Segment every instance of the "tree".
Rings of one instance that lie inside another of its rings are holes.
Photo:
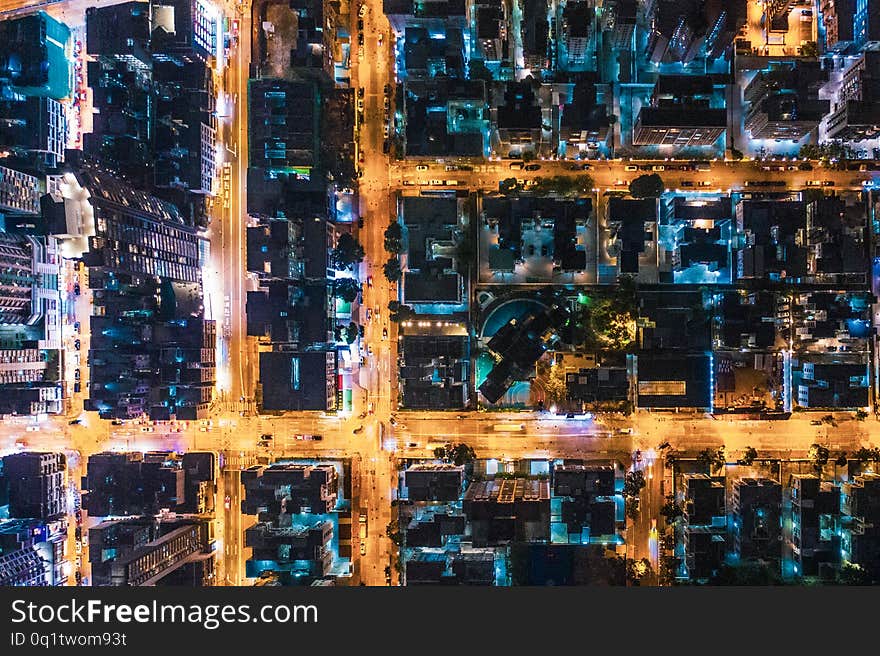
[[[638,520],[640,509],[640,501],[638,497],[633,497],[627,496],[624,498],[625,502],[625,516],[634,521]]]
[[[819,56],[819,51],[817,43],[814,41],[807,41],[800,46],[800,56],[806,57],[815,58]]]
[[[736,161],[739,161],[743,159],[744,155],[742,151],[735,148],[731,148],[731,158]]]
[[[724,467],[726,460],[723,445],[717,449],[713,450],[708,448],[703,450],[699,453],[697,458],[698,462],[708,469],[710,474],[715,470],[718,470]]]
[[[860,447],[853,455],[860,463],[865,464],[869,462],[875,462],[880,461],[880,450],[876,447]]]
[[[415,312],[411,306],[399,303],[398,301],[391,301],[388,303],[389,317],[390,320],[396,322],[406,321],[414,316]]]
[[[829,460],[830,452],[828,448],[814,442],[809,449],[808,456],[815,470],[820,473]]]
[[[553,363],[547,372],[547,376],[542,381],[546,391],[548,400],[552,402],[562,401],[566,396],[567,387],[564,368],[557,363]]]
[[[660,513],[665,519],[668,524],[673,524],[684,514],[681,506],[675,502],[674,496],[671,495],[666,497],[666,503],[660,508]]]
[[[662,556],[660,560],[660,565],[658,577],[660,585],[673,585],[679,568],[679,560],[673,556]]]
[[[499,186],[499,192],[506,195],[512,194],[520,191],[521,187],[515,178],[507,178],[500,181]]]
[[[394,254],[398,254],[403,251],[402,238],[402,226],[397,222],[391,222],[384,232],[384,247],[387,252]]]
[[[641,490],[645,487],[646,483],[643,470],[637,470],[626,473],[623,491],[623,495],[626,497],[633,497],[637,498],[640,494]]]
[[[351,268],[355,264],[360,262],[364,259],[365,253],[363,248],[357,240],[349,233],[343,233],[339,238],[336,245],[331,254],[331,260],[335,268],[340,270]]]
[[[738,464],[747,466],[751,466],[754,462],[757,457],[757,451],[753,447],[749,446],[745,448],[743,457],[737,461]]]
[[[394,545],[400,547],[402,543],[402,534],[399,528],[398,522],[396,520],[392,520],[386,527],[386,535],[391,541]]]
[[[333,295],[349,303],[357,299],[360,288],[358,281],[352,278],[338,278],[333,281]]]
[[[665,185],[661,177],[657,174],[641,175],[631,181],[629,188],[630,194],[635,198],[659,198],[665,190]]]
[[[476,454],[473,448],[466,444],[462,443],[449,443],[444,446],[435,448],[434,453],[435,458],[453,462],[455,465],[460,466],[472,463],[476,458]]]
[[[522,160],[526,162],[528,162],[533,161],[536,157],[534,151],[529,150],[522,152]]]
[[[468,78],[474,80],[483,80],[490,83],[493,79],[492,72],[487,68],[483,60],[476,59],[472,59],[469,61],[468,72]]]
[[[335,336],[338,341],[344,341],[348,344],[351,344],[355,342],[360,334],[360,326],[354,322],[350,322],[347,326],[338,325],[335,330]]]
[[[638,560],[627,560],[626,577],[628,582],[634,586],[639,586],[642,579],[653,576],[653,572],[650,561],[646,558]]]
[[[383,266],[383,272],[386,278],[391,282],[396,282],[400,280],[402,276],[402,272],[399,260],[397,257],[391,257]]]

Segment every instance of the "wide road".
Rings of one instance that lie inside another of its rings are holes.
[[[862,189],[863,182],[880,181],[880,171],[861,171],[837,170],[823,166],[818,161],[809,163],[813,170],[804,171],[798,168],[801,163],[783,160],[743,161],[711,161],[708,170],[683,170],[679,167],[693,168],[693,163],[685,160],[670,161],[664,160],[642,161],[618,160],[578,162],[567,160],[538,161],[531,164],[541,167],[536,171],[527,171],[509,160],[499,161],[470,161],[460,158],[447,158],[440,161],[410,159],[394,162],[391,169],[391,184],[416,190],[422,187],[439,188],[432,181],[457,181],[456,187],[497,191],[499,182],[507,178],[529,180],[539,177],[589,175],[599,191],[626,191],[630,181],[641,175],[656,173],[663,179],[667,189],[684,192],[727,193],[734,191],[773,192],[814,188],[826,191],[847,189],[853,190]],[[753,187],[745,184],[752,181],[784,183],[779,187]],[[471,171],[446,171],[449,165],[472,167]],[[590,170],[582,170],[583,164],[588,164]],[[425,166],[427,170],[416,170]]]
[[[384,231],[396,214],[394,199],[390,192],[389,159],[382,146],[390,135],[391,123],[387,118],[393,111],[393,76],[390,26],[382,11],[382,0],[365,0],[362,18],[358,14],[360,5],[352,2],[351,31],[353,37],[352,78],[357,108],[358,96],[362,95],[364,121],[357,124],[358,166],[362,173],[358,188],[360,213],[365,223],[357,234],[367,256],[360,268],[360,277],[363,282],[361,323],[366,327],[363,345],[368,351],[366,366],[361,368],[359,386],[355,391],[355,414],[362,417],[363,433],[351,434],[351,445],[343,448],[361,453],[359,497],[355,499],[355,526],[362,511],[367,514],[369,527],[365,554],[355,571],[361,582],[370,585],[385,585],[385,567],[391,564],[391,544],[385,535],[385,528],[391,520],[391,477],[395,469],[391,452],[385,450],[382,441],[383,433],[396,406],[397,392],[397,325],[388,319],[388,302],[397,299],[397,285],[387,280],[383,273],[383,265],[389,256],[384,247]],[[360,553],[357,529],[353,529],[353,552]],[[371,308],[372,320],[366,321],[366,308]],[[363,30],[358,30],[358,20],[363,20]]]

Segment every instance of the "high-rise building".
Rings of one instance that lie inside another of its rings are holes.
[[[47,521],[55,521],[65,517],[67,510],[67,499],[65,483],[66,459],[62,453],[35,452],[23,452],[2,457],[2,470],[0,470],[0,481],[5,481],[9,491],[9,515],[13,518],[32,518]]]
[[[214,586],[214,557],[211,521],[197,518],[185,518],[168,521],[158,521],[150,516],[131,519],[118,519],[103,522],[89,529],[89,557],[92,575],[92,584],[96,586],[143,586],[174,585],[192,587]]]
[[[810,577],[831,578],[841,562],[841,539],[837,529],[840,521],[841,503],[840,488],[829,482],[823,482],[815,475],[796,474],[792,476],[789,485],[789,498],[791,505],[791,523],[785,526],[783,536],[794,563],[793,574],[797,577]]]
[[[53,586],[64,585],[67,580],[64,570],[64,545],[67,535],[67,526],[64,520],[49,522],[37,519],[14,519],[0,522],[0,586]]]
[[[734,550],[740,560],[752,560],[778,564],[781,558],[782,548],[781,518],[782,502],[782,487],[778,482],[761,478],[743,478],[734,483],[732,495],[733,516]]]

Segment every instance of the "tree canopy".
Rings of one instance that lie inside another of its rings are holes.
[[[402,276],[402,272],[399,260],[397,257],[391,257],[383,266],[383,273],[390,282],[395,282],[400,280]]]
[[[343,233],[339,238],[336,245],[331,254],[331,259],[335,268],[340,269],[345,269],[350,268],[355,264],[363,261],[365,255],[365,251],[355,237],[348,233]]]
[[[338,278],[333,281],[333,295],[349,303],[356,299],[360,290],[360,285],[357,280],[350,278]]]
[[[665,189],[665,185],[661,177],[657,173],[651,174],[641,175],[631,181],[629,188],[630,194],[635,198],[657,198],[661,196]]]
[[[398,222],[394,221],[387,227],[384,233],[384,249],[390,253],[397,254],[403,252],[402,235],[402,230],[401,226]]]

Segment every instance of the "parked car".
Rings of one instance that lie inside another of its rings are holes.
[[[81,348],[81,341],[78,339],[77,338],[74,342],[74,347],[76,350],[80,350]]]
[[[74,372],[74,379],[77,380],[81,380],[81,371],[80,369],[76,369]]]
[[[73,288],[75,296],[79,296],[81,293],[81,288],[79,283],[76,283]]]
[[[525,166],[525,170],[528,171],[537,171],[541,169],[541,165],[537,164],[529,164]]]
[[[387,340],[388,336],[388,332],[387,327],[384,327],[382,333],[382,338],[383,340]]]

